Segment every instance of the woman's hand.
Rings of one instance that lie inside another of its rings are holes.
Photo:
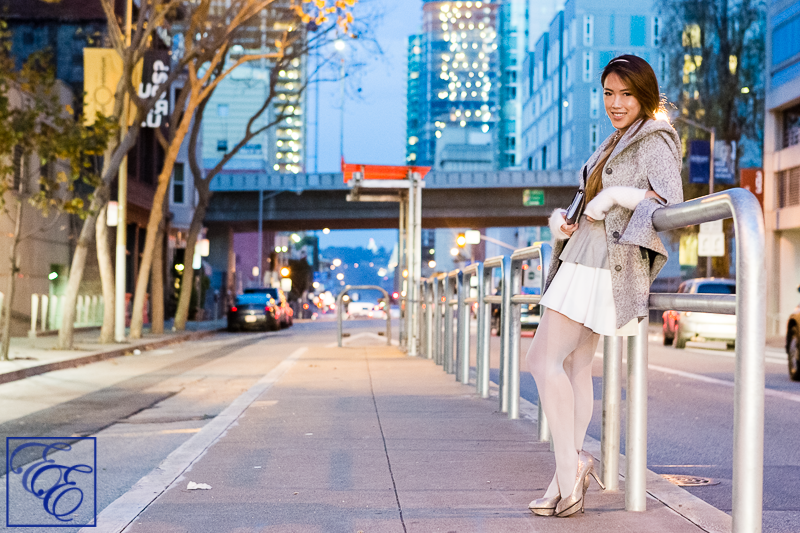
[[[560,228],[561,231],[568,236],[571,237],[574,232],[578,229],[579,224],[577,222],[573,224],[562,224]]]

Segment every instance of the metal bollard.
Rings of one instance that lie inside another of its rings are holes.
[[[37,294],[31,294],[31,327],[28,333],[29,338],[36,338],[36,328],[38,313],[39,298]],[[2,293],[0,293],[0,308],[2,308]]]
[[[509,363],[511,347],[511,317],[510,313],[511,303],[511,258],[508,256],[504,256],[502,269],[503,275],[503,284],[501,310],[501,338],[499,387],[500,403],[500,411],[503,413],[508,413],[509,403]]]
[[[625,493],[626,511],[646,512],[647,431],[647,378],[648,356],[648,331],[649,321],[646,317],[638,323],[638,334],[628,338],[627,361],[627,387],[626,392],[627,414],[626,447],[626,488]]]
[[[607,490],[619,491],[619,467],[621,416],[621,379],[620,375],[622,359],[622,337],[614,336],[604,336],[603,363],[602,404],[601,448],[600,472]]]
[[[435,281],[433,295],[434,300],[433,311],[434,311],[433,322],[434,333],[433,335],[434,349],[433,353],[434,359],[434,363],[438,365],[442,364],[442,307],[441,303],[442,287],[442,280],[441,276],[438,276]]]
[[[469,384],[469,354],[468,350],[469,340],[469,316],[468,307],[465,303],[465,293],[466,289],[464,272],[459,271],[457,277],[457,320],[456,335],[457,373],[456,380],[464,384]]]
[[[429,279],[426,284],[426,302],[427,302],[425,318],[426,328],[426,334],[425,338],[426,342],[426,357],[429,359],[434,359],[434,345],[435,338],[433,316],[435,305],[435,286],[437,282],[436,279]]]
[[[537,424],[538,438],[540,442],[551,442],[551,433],[549,428],[549,424],[546,418],[543,407],[542,402],[541,396],[539,396],[538,402],[538,413]]]
[[[49,307],[49,299],[48,295],[42,295],[41,300],[41,331],[47,331],[48,320],[49,314],[48,315]]]
[[[450,298],[452,291],[452,284],[449,274],[444,280],[443,304],[444,312],[444,335],[443,368],[446,373],[450,374],[454,373],[453,362],[453,311],[451,305]]]
[[[476,392],[483,398],[488,398],[489,386],[489,354],[490,328],[487,335],[486,329],[487,325],[491,327],[490,320],[491,306],[488,306],[488,314],[485,300],[486,290],[486,286],[484,274],[484,263],[478,263],[475,275],[478,281],[477,308],[477,331],[476,354]]]

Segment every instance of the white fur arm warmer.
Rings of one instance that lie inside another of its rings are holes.
[[[566,212],[565,210],[558,208],[554,210],[549,218],[549,227],[554,238],[558,240],[565,240],[569,238],[569,235],[565,234],[561,229],[562,225],[566,224],[565,216]]]
[[[594,199],[589,202],[585,210],[585,214],[595,220],[603,220],[610,209],[616,204],[634,211],[636,207],[645,197],[648,190],[632,187],[616,186],[603,189]]]

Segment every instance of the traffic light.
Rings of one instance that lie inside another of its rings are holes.
[[[290,276],[290,269],[287,267],[283,267],[280,271],[281,276],[285,278]]]
[[[467,242],[466,237],[464,233],[459,233],[456,240],[456,244],[457,244],[459,248],[464,248]]]

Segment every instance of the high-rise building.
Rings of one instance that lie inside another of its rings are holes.
[[[519,99],[522,95],[519,90],[520,70],[527,48],[526,36],[527,26],[527,0],[503,0],[498,11],[499,57],[499,121],[497,135],[497,162],[499,168],[511,168],[519,166],[520,159],[519,150],[519,142],[521,123],[521,103]]]
[[[660,27],[658,16],[650,5],[627,0],[602,5],[587,0],[569,0],[550,22],[549,29],[537,39],[533,50],[525,59],[523,70],[522,149],[524,169],[578,169],[613,130],[603,110],[600,74],[607,63],[616,56],[627,53],[639,56],[651,63],[658,74],[666,63],[658,47]]]
[[[766,243],[767,275],[767,334],[786,334],[787,320],[798,302],[797,288],[800,283],[800,274],[797,268],[800,259],[800,188],[800,97],[800,0],[773,2],[768,5],[767,23],[765,80],[766,84],[763,173],[764,191],[758,191],[758,177],[755,181],[755,194],[762,192],[767,235]]]
[[[306,125],[304,115],[305,104],[302,89],[306,75],[304,61],[298,57],[280,71],[274,100],[253,126],[253,129],[272,123],[282,112],[286,118],[251,140],[238,153],[232,166],[262,169],[274,172],[298,173],[305,170],[305,149]],[[266,59],[241,66],[219,84],[209,101],[203,122],[204,144],[203,158],[207,165],[215,163],[243,137],[249,120],[264,104],[270,93],[270,75],[274,65]],[[231,50],[232,59],[247,54],[263,54],[274,50],[274,43],[281,39],[294,15],[291,6],[283,2],[277,2],[249,21],[237,36],[236,44]],[[220,2],[219,9],[225,9]]]
[[[426,1],[423,6],[423,32],[409,38],[407,112],[407,163],[432,166],[439,170],[487,170],[495,167],[496,127],[498,120],[498,80],[497,3],[477,1]]]

